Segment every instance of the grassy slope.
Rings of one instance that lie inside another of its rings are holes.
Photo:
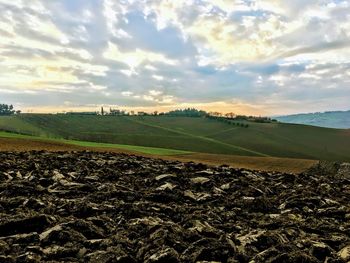
[[[18,116],[0,116],[0,130],[3,130],[13,132],[22,133],[32,135],[42,136],[49,137],[50,135],[45,130],[38,127],[34,124],[32,124],[24,120],[26,119]]]
[[[93,144],[82,142],[78,142],[74,141],[75,144],[71,144],[66,141],[55,139],[44,139],[40,137],[26,136],[16,134],[12,134],[0,132],[0,151],[36,151],[40,150],[55,151],[75,151],[90,150],[100,152],[108,152],[134,154],[141,155],[147,157],[158,158],[168,160],[173,160],[186,162],[190,161],[204,163],[212,165],[220,165],[225,164],[237,168],[243,168],[255,170],[270,171],[275,171],[291,173],[301,173],[317,163],[317,161],[311,160],[268,157],[257,157],[230,155],[199,153],[188,153],[184,154],[178,151],[165,149],[142,147],[135,146],[122,148],[118,145],[113,145],[113,147],[100,147],[101,144],[93,143]],[[89,145],[88,147],[81,145]]]
[[[160,120],[156,118],[150,118],[146,120],[138,120],[134,118],[129,117],[129,119],[133,121],[142,125],[146,125],[150,127],[154,127],[163,130],[167,131],[171,131],[183,136],[184,137],[188,137],[194,140],[198,140],[202,143],[213,143],[219,146],[229,147],[233,151],[241,152],[242,154],[251,155],[264,156],[266,157],[269,156],[263,153],[248,149],[242,146],[238,146],[234,144],[227,143],[210,137],[205,135],[201,135],[198,131],[198,126],[192,122],[199,120],[203,121],[203,119],[195,119],[190,123],[186,123],[188,118],[185,118],[185,126],[182,122],[183,128],[177,128],[180,126],[171,127],[163,121],[168,117],[162,118],[160,123],[154,123],[154,120]],[[211,124],[215,123],[207,122],[209,123],[201,123],[200,127],[206,128]],[[197,129],[192,129],[196,127]],[[167,118],[170,119],[172,118]]]
[[[133,145],[184,150],[198,152],[242,155],[253,156],[273,156],[299,158],[345,160],[350,160],[350,132],[345,130],[327,129],[302,125],[284,124],[268,124],[250,123],[249,129],[233,126],[213,120],[199,118],[159,117],[148,116],[144,117],[80,116],[54,115],[23,115],[6,119],[0,116],[0,127],[19,131],[22,127],[25,131],[29,131],[33,134],[84,141],[88,141],[114,143],[126,145]]]
[[[158,148],[138,146],[132,145],[112,144],[108,143],[99,143],[83,141],[70,140],[60,139],[54,139],[50,138],[52,139],[47,139],[48,142],[54,142],[85,147],[98,148],[103,148],[120,149],[135,152],[147,154],[158,155],[184,155],[191,154],[191,152],[171,149]],[[31,141],[35,140],[39,141],[43,141],[42,137],[31,136],[5,132],[0,132],[0,138],[23,139]]]
[[[88,116],[47,115],[23,115],[18,117],[24,122],[27,122],[45,132],[50,133],[53,137],[86,141],[101,142],[162,148],[168,148],[189,151],[191,151],[228,154],[247,155],[255,156],[260,154],[254,153],[237,148],[229,144],[213,141],[207,138],[201,138],[187,134],[181,133],[174,129],[166,127],[162,128],[156,125],[152,126],[149,118],[138,117]],[[187,119],[196,120],[195,118],[178,118],[180,125],[187,126]],[[215,131],[220,128],[221,123],[214,121],[214,126],[209,129]],[[205,128],[207,124],[204,121],[198,128]]]
[[[257,152],[272,156],[299,158],[324,159],[345,160],[350,160],[350,131],[291,124],[277,123],[268,124],[258,123],[249,123],[249,128],[243,128],[222,123],[212,120],[197,118],[183,118],[184,120],[169,117],[157,118],[148,117],[143,120],[149,124],[154,124],[167,127],[179,131],[204,136],[222,142],[251,150]]]
[[[238,145],[242,144],[247,147],[258,151],[262,151],[272,156],[289,157],[309,158],[349,160],[350,158],[350,131],[314,127],[302,125],[288,124],[253,124],[244,133],[240,132],[229,132],[224,134],[220,134],[221,140],[222,140],[228,143],[233,143]]]

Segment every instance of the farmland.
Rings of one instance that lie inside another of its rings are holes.
[[[251,171],[224,166],[212,167],[201,164],[167,161],[123,154],[88,152],[0,152],[0,184],[1,200],[0,240],[1,247],[0,262],[114,262],[147,263],[244,262],[303,262],[307,263],[330,262],[349,262],[349,176],[350,168],[348,164],[326,166],[321,164],[302,174]]]
[[[211,154],[218,154],[263,157],[271,157],[294,158],[350,161],[350,130],[332,129],[293,124],[275,123],[257,123],[249,122],[247,128],[205,118],[172,117],[160,116],[77,116],[69,115],[24,114],[17,116],[0,117],[0,130],[37,136],[41,138],[81,141],[92,143],[116,144],[121,145],[148,147]]]

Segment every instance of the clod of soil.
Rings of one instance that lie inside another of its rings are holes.
[[[325,168],[323,164],[303,174],[290,174],[252,171],[230,168],[226,166],[212,167],[201,164],[166,161],[122,154],[82,152],[63,152],[53,153],[41,151],[18,153],[0,152],[0,262],[147,262],[151,263],[172,262],[315,262],[349,262],[350,255],[350,166],[346,164],[331,164]]]

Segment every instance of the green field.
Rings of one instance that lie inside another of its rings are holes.
[[[46,138],[36,136],[26,135],[9,132],[0,131],[0,138],[18,139],[22,139],[32,141],[38,141],[42,142],[43,141],[54,142],[62,144],[73,145],[92,148],[106,148],[127,150],[128,151],[141,153],[155,155],[165,155],[169,156],[176,155],[183,155],[190,154],[193,152],[171,149],[159,148],[130,145],[115,144],[107,143],[101,143],[85,141],[69,140],[64,139]]]
[[[0,117],[0,130],[49,138],[79,141],[83,143],[103,143],[107,145],[116,144],[126,147],[137,146],[167,149],[195,152],[251,156],[266,156],[315,159],[350,161],[350,131],[346,130],[322,128],[310,126],[279,123],[249,123],[248,129],[205,118],[174,117],[158,116],[102,116],[23,114],[18,116]]]

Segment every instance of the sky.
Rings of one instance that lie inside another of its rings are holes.
[[[190,0],[0,0],[0,103],[10,103],[26,112],[51,112],[96,110],[102,106],[130,110],[165,111],[177,108],[193,107],[210,111],[233,112],[237,114],[278,115],[295,113],[350,109],[350,0],[342,0]]]

